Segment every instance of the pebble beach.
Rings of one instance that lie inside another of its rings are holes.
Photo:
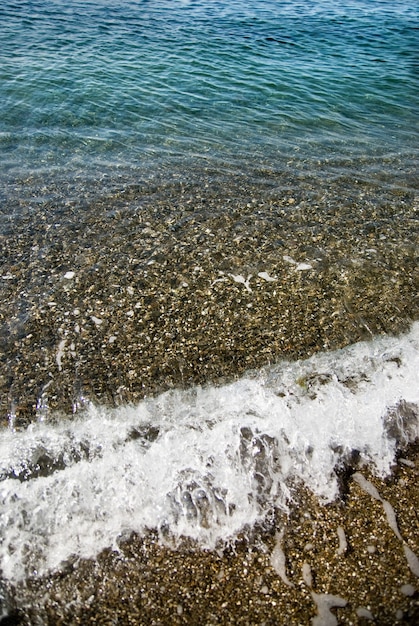
[[[389,3],[384,0],[325,1],[230,0],[79,1],[37,0],[28,4],[5,0],[0,7],[0,322],[0,625],[243,625],[264,626],[406,625],[419,623],[419,305],[416,60],[418,11],[415,2]]]

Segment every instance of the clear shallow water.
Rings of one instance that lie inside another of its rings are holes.
[[[226,373],[233,378],[249,365],[274,362],[297,345],[301,353],[335,347],[397,326],[395,318],[413,318],[415,210],[417,150],[417,3],[365,2],[102,2],[2,2],[0,9],[0,179],[4,262],[0,311],[2,418],[6,426],[1,433],[1,569],[11,580],[58,566],[73,554],[92,556],[127,531],[158,527],[162,534],[187,535],[210,547],[266,517],[274,506],[286,508],[293,481],[301,481],[326,499],[337,495],[335,469],[347,461],[355,448],[383,474],[390,468],[398,439],[405,443],[417,435],[417,324],[407,337],[357,344],[352,351],[320,354],[312,360],[260,370],[228,386],[211,387],[211,380]],[[190,388],[112,410],[83,396],[85,387],[100,399],[124,402],[131,392],[143,396],[158,378],[158,386]],[[70,396],[75,412],[87,405],[77,420],[68,418]],[[196,379],[210,383],[203,389],[192,386]],[[68,412],[62,420],[54,409]]]
[[[214,167],[234,172],[262,167],[281,170],[289,159],[295,168],[306,162],[401,156],[407,169],[417,146],[417,3],[365,2],[209,2],[87,2],[3,2],[0,10],[1,30],[1,85],[0,120],[2,172],[22,176],[33,170],[63,169],[69,177],[82,167],[85,177],[121,168],[136,169],[136,175],[162,168],[168,175],[172,169]]]

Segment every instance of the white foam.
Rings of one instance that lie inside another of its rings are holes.
[[[340,526],[337,527],[337,532],[339,543],[338,549],[337,550],[337,554],[339,555],[343,555],[346,553],[347,549],[347,541],[344,529]]]
[[[313,267],[311,264],[302,262],[298,263],[296,260],[291,257],[287,255],[283,255],[283,260],[290,264],[295,266],[295,270],[300,271],[305,271],[313,269]]]
[[[311,264],[302,262],[303,263],[298,263],[295,268],[298,271],[306,271],[314,268],[312,266]]]
[[[282,543],[283,536],[281,531],[280,533],[276,533],[276,543],[270,557],[270,563],[272,567],[277,573],[286,585],[292,587],[294,586],[292,582],[288,579],[286,572],[286,558],[283,550]]]
[[[244,276],[240,275],[236,275],[230,274],[234,281],[238,283],[243,285],[248,292],[252,292],[252,290],[250,287],[250,280],[252,277],[252,275],[247,276],[247,280]]]
[[[397,523],[396,515],[394,509],[388,501],[384,500],[382,502],[384,510],[386,514],[387,520],[390,527],[393,531],[399,540],[403,541],[402,537],[399,530]]]
[[[364,476],[357,471],[353,476],[353,478],[360,486],[363,490],[374,498],[382,503],[384,511],[386,515],[388,524],[398,539],[403,542],[403,547],[408,565],[413,574],[419,577],[419,559],[416,555],[405,542],[398,527],[395,510],[390,503],[382,498],[374,485],[370,481],[366,480]]]
[[[359,607],[356,609],[356,613],[358,617],[367,619],[372,620],[374,620],[374,617],[370,610],[365,607]]]
[[[357,471],[352,477],[354,481],[358,483],[362,489],[372,497],[382,503],[382,499],[376,487],[361,474]]]
[[[419,577],[419,559],[417,556],[410,548],[405,542],[403,545],[404,552],[410,569],[413,574],[417,577]]]
[[[302,576],[304,581],[307,586],[311,588],[313,583],[311,568],[309,564],[310,563],[304,562],[302,566]]]
[[[112,410],[91,406],[75,419],[54,421],[51,416],[21,432],[5,429],[0,434],[0,538],[0,566],[7,579],[19,579],[35,571],[42,572],[56,568],[73,555],[91,557],[107,546],[116,546],[119,537],[130,531],[141,533],[152,527],[164,535],[192,537],[208,548],[235,537],[242,530],[264,520],[273,505],[286,510],[294,484],[303,483],[326,501],[337,497],[338,483],[335,471],[356,449],[380,476],[388,473],[394,460],[397,435],[405,442],[418,435],[417,413],[411,408],[419,404],[419,324],[415,324],[408,335],[398,338],[382,338],[294,363],[284,362],[248,375],[229,385],[169,392],[136,405]]]
[[[408,596],[412,596],[416,593],[416,589],[413,585],[409,584],[405,584],[401,586],[400,590],[403,595]]]
[[[56,360],[59,371],[63,370],[62,369],[62,360],[65,353],[65,346],[67,342],[65,338],[59,342],[59,343],[56,355]]]
[[[319,614],[312,619],[312,626],[337,626],[338,622],[335,616],[330,609],[337,607],[346,607],[347,601],[339,596],[328,594],[317,594],[312,592],[312,597],[317,607],[318,613]]]
[[[272,277],[266,272],[265,271],[263,272],[259,272],[257,276],[268,282],[273,282],[277,280],[276,278]]]

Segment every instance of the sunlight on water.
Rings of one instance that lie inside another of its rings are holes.
[[[415,226],[417,222],[417,3],[380,0],[250,0],[119,0],[34,0],[29,3],[4,0],[0,6],[0,235],[4,253],[0,275],[0,420],[0,616],[7,604],[2,587],[62,568],[80,557],[95,558],[104,548],[116,548],[135,531],[142,541],[150,530],[170,546],[187,538],[201,548],[220,548],[261,528],[271,531],[273,512],[289,513],[305,486],[323,503],[336,500],[345,470],[356,470],[354,482],[379,504],[414,576],[419,565],[392,504],[361,474],[366,466],[382,478],[389,474],[398,451],[419,437],[419,323],[403,336],[391,337],[417,319]],[[346,600],[321,590],[307,560],[303,565],[303,581],[323,620]],[[268,562],[288,588],[291,580],[279,526]],[[351,549],[340,518],[336,537],[339,556]]]
[[[2,3],[1,72],[2,99],[0,125],[4,167],[16,172],[24,166],[40,169],[58,164],[68,167],[103,161],[141,167],[190,155],[209,163],[219,158],[237,169],[249,157],[266,162],[289,156],[297,149],[301,158],[387,154],[397,149],[414,150],[415,92],[413,74],[415,41],[414,12],[384,2],[285,3],[157,2],[137,3],[125,1],[116,4],[104,2],[34,3],[38,10],[29,11],[10,2]]]

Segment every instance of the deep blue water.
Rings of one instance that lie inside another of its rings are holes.
[[[274,170],[320,162],[347,166],[349,158],[358,169],[360,158],[366,171],[386,170],[388,176],[400,169],[400,158],[406,167],[412,167],[417,146],[418,79],[417,68],[418,34],[417,5],[413,0],[401,3],[384,0],[241,1],[199,0],[110,1],[46,0],[12,2],[5,0],[0,6],[0,171],[10,177],[55,171],[65,178],[76,171],[96,179],[105,171],[111,176],[119,168],[145,174],[158,168],[169,174],[173,169],[204,168],[233,172],[262,167]]]

